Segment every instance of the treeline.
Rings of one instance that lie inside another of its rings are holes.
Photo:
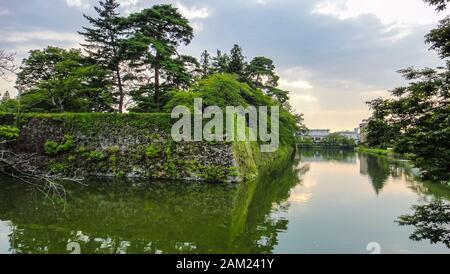
[[[50,46],[44,49],[30,51],[30,56],[24,59],[17,75],[16,86],[20,93],[20,102],[16,99],[5,100],[0,106],[0,111],[9,112],[160,112],[167,110],[166,106],[176,92],[185,92],[197,84],[199,80],[207,78],[214,74],[237,74],[237,80],[263,92],[290,111],[288,92],[277,88],[279,78],[276,74],[273,61],[265,57],[256,57],[248,63],[240,46],[235,45],[228,54],[218,50],[216,55],[212,56],[206,51],[202,53],[200,60],[190,56],[179,54],[179,47],[188,45],[193,38],[193,29],[186,18],[175,8],[170,5],[157,5],[123,17],[118,13],[119,3],[115,0],[104,0],[95,8],[97,17],[84,16],[89,24],[78,33],[86,39],[81,49],[66,49]]]
[[[428,179],[450,182],[450,73],[450,15],[439,22],[438,28],[432,30],[426,37],[426,43],[430,45],[432,50],[436,50],[439,55],[444,61],[445,65],[436,69],[428,68],[421,69],[409,68],[400,71],[404,78],[411,81],[408,86],[399,87],[391,91],[392,99],[387,99],[378,98],[368,103],[373,111],[373,116],[368,120],[367,135],[367,145],[380,148],[392,147],[397,153],[408,154],[413,163],[424,171],[424,177]],[[446,10],[449,0],[426,0],[424,1],[436,7],[437,12]]]
[[[313,138],[306,136],[299,137],[298,141],[297,139],[297,144],[302,147],[319,147],[342,148],[352,148],[356,147],[356,142],[352,139],[342,135],[338,133],[333,133],[318,141],[314,141]]]

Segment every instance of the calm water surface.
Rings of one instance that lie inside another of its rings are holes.
[[[68,253],[67,244],[73,242],[79,243],[82,253],[369,253],[366,246],[374,241],[380,245],[382,253],[450,253],[450,249],[443,244],[431,244],[428,240],[414,241],[409,238],[415,228],[400,226],[395,222],[399,216],[411,213],[411,206],[427,203],[437,199],[448,201],[450,197],[450,188],[433,184],[421,183],[413,178],[413,170],[404,162],[397,162],[378,157],[337,150],[309,150],[300,152],[291,161],[272,166],[270,171],[266,171],[258,182],[242,185],[210,185],[174,182],[139,182],[105,181],[89,182],[89,186],[67,186],[68,192],[67,202],[63,204],[46,198],[32,188],[0,177],[0,253]]]

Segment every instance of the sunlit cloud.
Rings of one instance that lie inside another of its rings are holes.
[[[184,5],[179,2],[177,2],[176,6],[183,16],[190,20],[195,19],[204,19],[210,16],[210,11],[205,7],[199,8],[194,6],[190,7],[188,7]]]

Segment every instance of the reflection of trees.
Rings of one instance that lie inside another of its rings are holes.
[[[434,244],[439,243],[443,243],[450,249],[450,205],[439,200],[424,205],[418,205],[413,207],[413,215],[408,215],[400,216],[398,223],[403,226],[414,226],[415,230],[410,237],[412,240],[419,241],[428,239]]]
[[[278,165],[272,166],[270,172],[263,173],[259,182],[256,187],[253,199],[249,207],[246,229],[246,234],[243,234],[238,240],[238,245],[247,247],[246,253],[271,253],[273,249],[278,243],[278,236],[279,232],[287,230],[288,224],[288,220],[280,218],[278,219],[273,217],[272,213],[274,209],[274,205],[280,205],[290,197],[290,192],[300,181],[300,176],[308,172],[308,167],[299,167],[299,159],[294,159],[287,163],[281,163]]]
[[[354,150],[344,149],[331,149],[309,148],[302,148],[300,154],[302,162],[327,162],[331,161],[343,163],[356,163],[356,154]]]
[[[237,185],[212,185],[170,182],[155,183],[143,182],[115,182],[111,181],[91,182],[87,188],[79,186],[68,187],[69,197],[64,207],[55,207],[53,203],[29,188],[17,183],[3,184],[0,193],[0,220],[11,220],[10,244],[13,251],[19,253],[66,253],[66,243],[73,241],[79,242],[83,253],[158,253],[225,253],[270,252],[276,243],[278,232],[287,228],[287,221],[271,219],[270,215],[273,203],[278,203],[288,198],[290,189],[299,182],[299,170],[295,168],[295,162],[287,161],[272,166],[273,171],[266,171],[259,182]]]
[[[369,176],[376,194],[379,194],[383,188],[390,177],[395,178],[403,178],[407,180],[412,180],[413,176],[411,171],[411,167],[405,162],[395,160],[391,160],[387,158],[366,154],[359,154],[360,172],[361,174]]]
[[[360,169],[362,174],[367,174],[370,178],[374,189],[377,194],[381,191],[390,175],[390,169],[389,162],[385,159],[378,157],[370,155],[359,155],[360,163]]]

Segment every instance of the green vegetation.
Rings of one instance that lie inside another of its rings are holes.
[[[154,158],[158,156],[162,151],[162,149],[160,147],[156,146],[153,144],[152,144],[148,147],[147,148],[145,154],[150,158]]]
[[[415,206],[411,209],[415,212],[411,215],[400,216],[398,223],[403,226],[415,226],[415,231],[410,237],[412,240],[419,241],[427,239],[433,244],[440,243],[444,243],[450,249],[450,240],[449,236],[450,234],[450,205],[440,200],[436,200],[428,204]]]
[[[75,147],[74,140],[73,136],[67,135],[69,136],[65,136],[65,142],[62,144],[50,140],[45,143],[44,148],[46,155],[53,156],[57,155],[61,153],[64,153],[69,151]]]
[[[40,132],[29,146],[43,150],[47,156],[53,160],[52,172],[68,172],[57,164],[68,163],[75,169],[87,170],[92,173],[121,174],[126,169],[126,175],[142,172],[140,165],[155,167],[155,174],[147,174],[158,178],[187,176],[179,172],[190,164],[173,153],[174,144],[156,145],[167,139],[173,122],[169,114],[175,106],[184,105],[192,108],[194,98],[202,98],[205,106],[244,106],[280,106],[280,152],[292,151],[295,144],[295,133],[302,128],[302,116],[294,113],[289,104],[289,92],[279,89],[275,63],[270,59],[261,55],[247,61],[243,48],[236,43],[228,53],[218,52],[213,58],[206,50],[202,54],[199,62],[195,57],[179,54],[179,48],[190,43],[193,38],[193,29],[189,22],[178,9],[170,5],[156,5],[125,16],[120,15],[118,0],[102,0],[95,9],[97,16],[84,15],[88,23],[79,33],[85,38],[82,49],[66,49],[50,46],[30,51],[18,71],[16,85],[21,92],[20,100],[5,97],[0,106],[0,124],[15,126],[19,129],[26,125],[41,128],[48,126],[58,132],[50,137]],[[256,167],[260,164],[259,143],[245,143],[245,150],[241,151],[238,144],[234,152],[245,152],[251,161],[239,156],[243,166],[240,171],[247,178],[253,178],[258,173]],[[130,151],[123,148],[104,148],[103,144],[91,144],[93,138],[102,138],[106,136],[125,137],[139,144]],[[216,165],[206,165],[197,168],[205,180],[222,180],[236,172]],[[127,110],[129,114],[121,114],[125,109],[125,98],[129,99]],[[217,145],[213,142],[207,145]]]
[[[411,81],[408,86],[400,87],[391,91],[392,99],[376,99],[368,103],[374,112],[366,128],[367,137],[366,145],[376,148],[383,148],[392,147],[395,153],[407,155],[416,167],[420,168],[425,179],[446,182],[450,181],[450,131],[450,97],[448,81],[450,74],[450,62],[446,58],[450,57],[450,49],[448,45],[450,41],[450,18],[447,17],[441,21],[438,27],[430,32],[426,37],[426,43],[431,45],[431,49],[436,50],[446,64],[435,69],[430,68],[420,69],[408,68],[400,71],[404,78]],[[425,0],[429,3],[436,6],[438,11],[445,10],[448,0]]]
[[[17,138],[18,136],[19,138],[20,131],[17,127],[0,125],[0,138],[8,140]]]
[[[311,138],[306,136],[297,138],[297,144],[301,147],[313,147],[336,148],[353,148],[356,146],[356,142],[352,139],[341,135],[337,133],[333,133],[335,134],[330,134],[330,135],[317,142],[316,142]]]

